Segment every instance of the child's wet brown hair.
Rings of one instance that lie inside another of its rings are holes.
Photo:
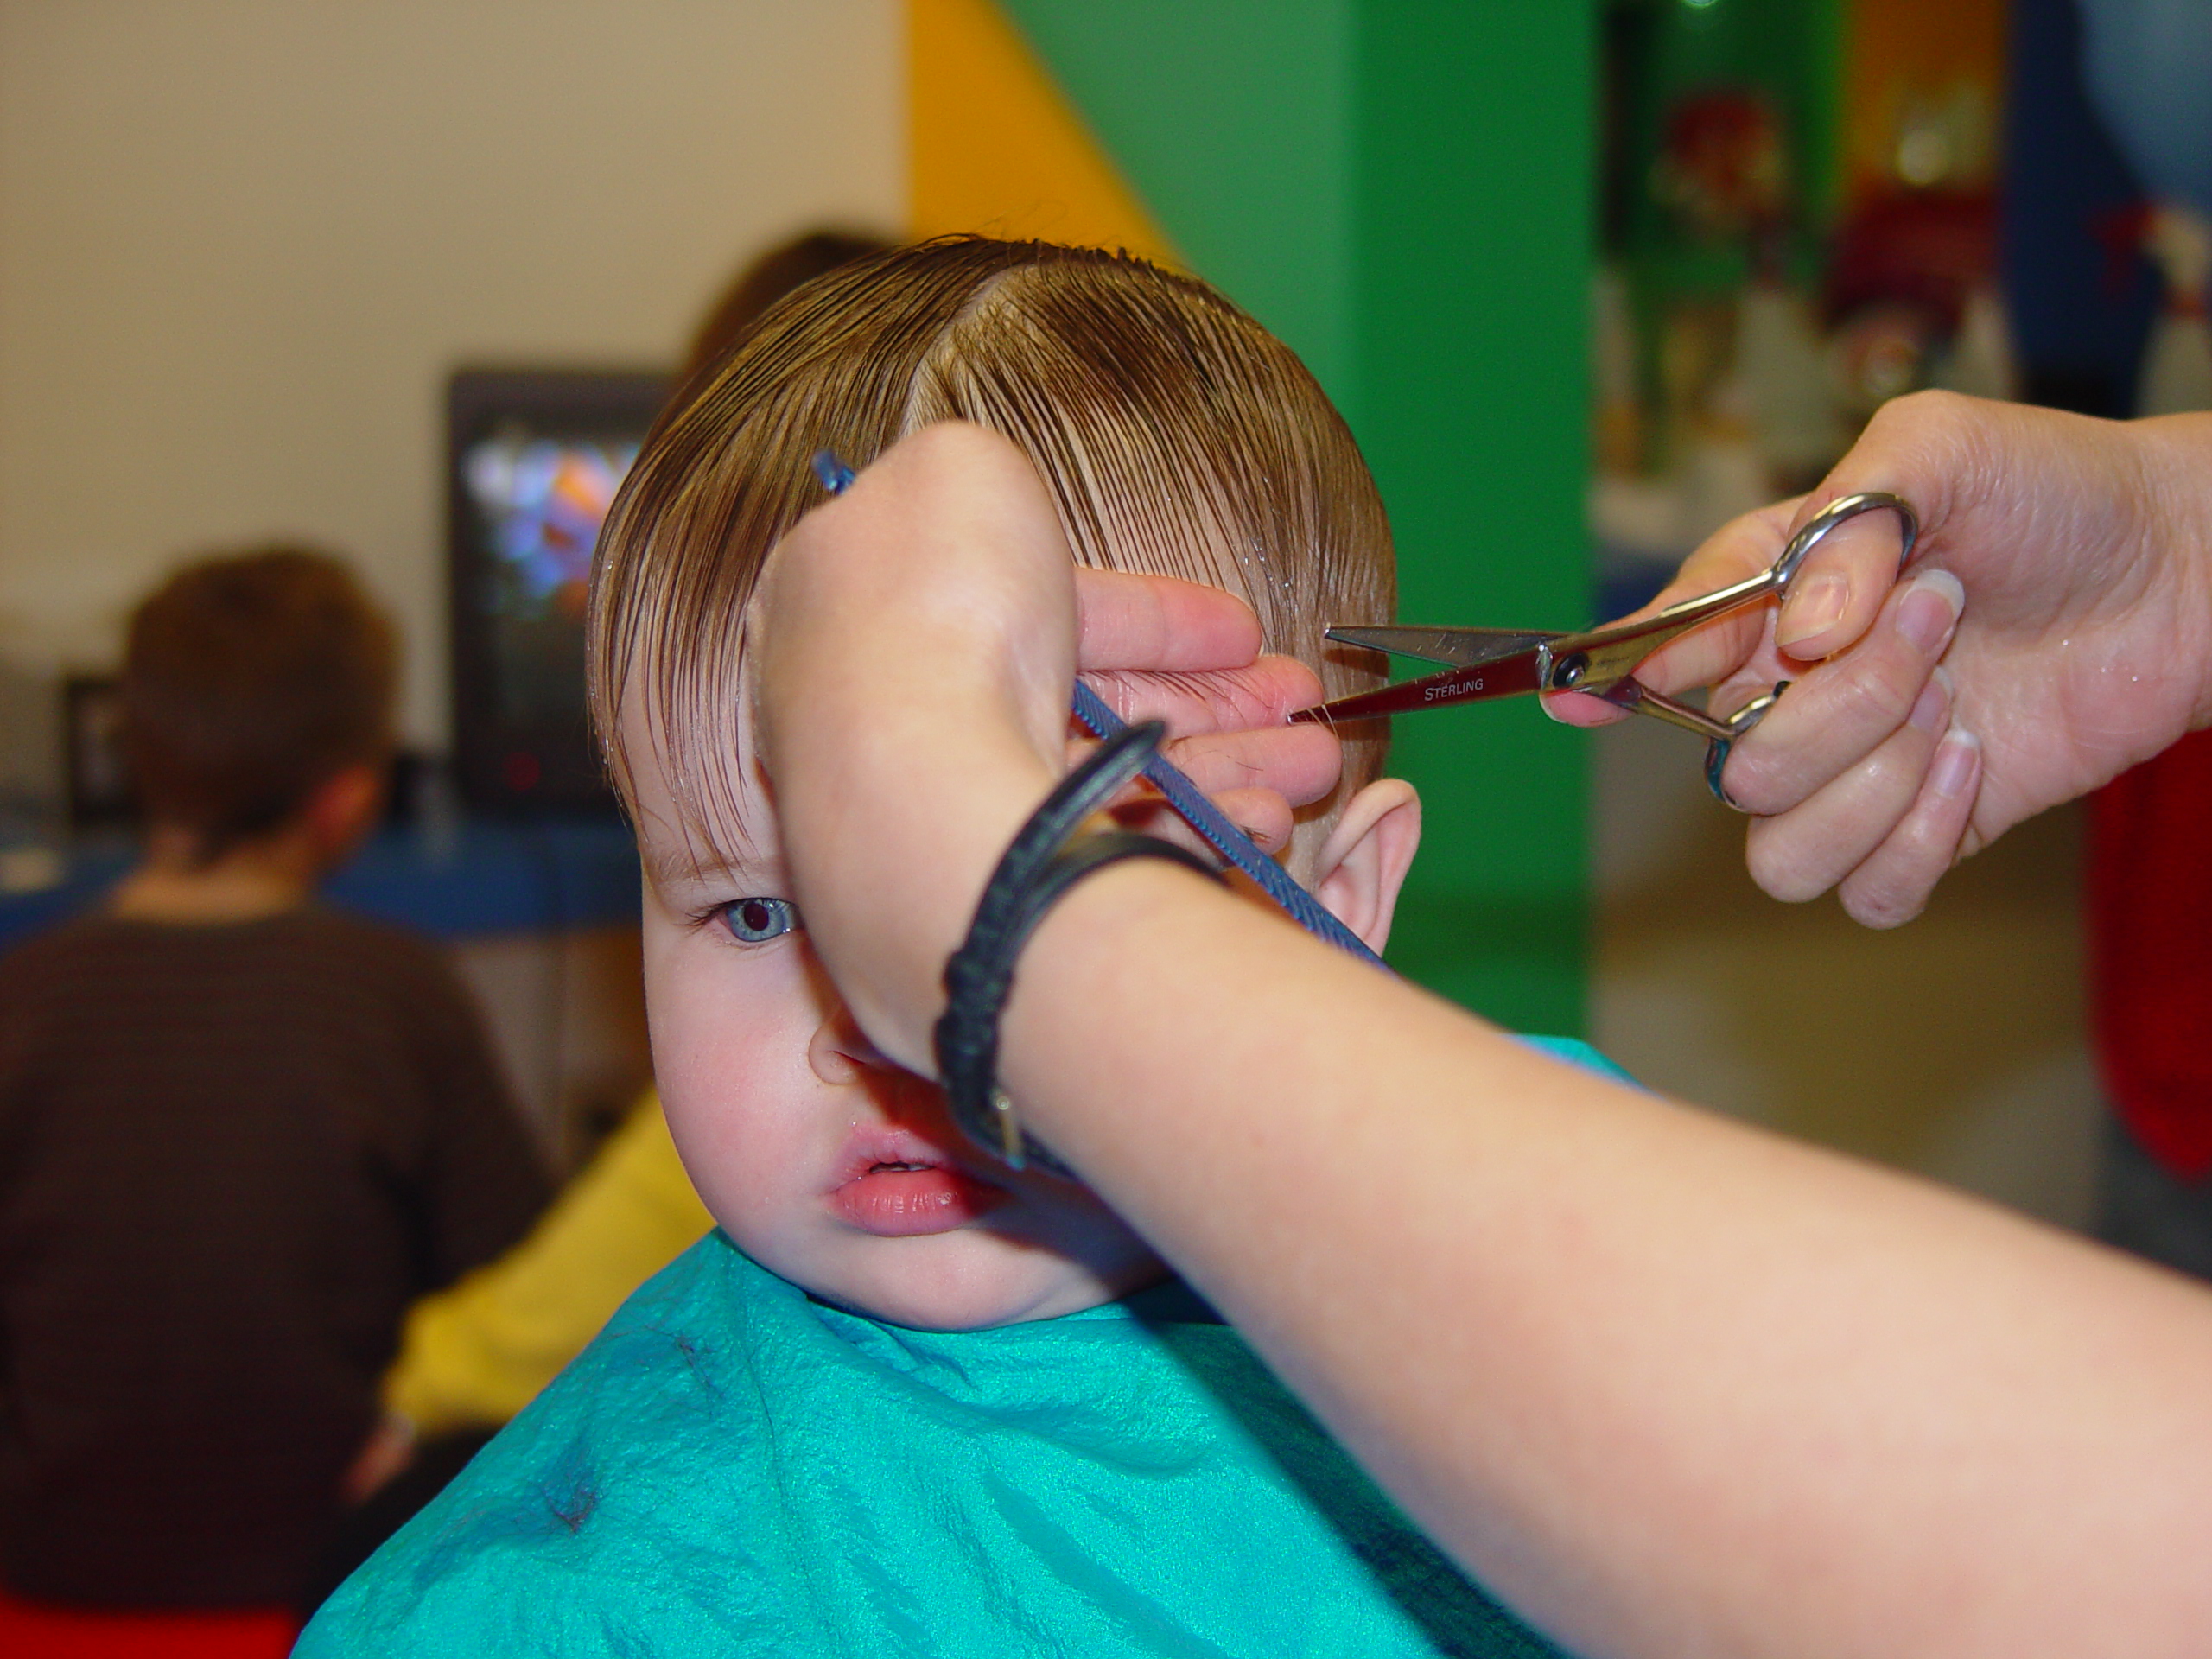
[[[951,238],[887,251],[822,276],[777,305],[714,372],[697,374],[659,421],[624,484],[601,534],[592,597],[589,662],[594,714],[617,785],[631,794],[619,715],[623,699],[642,694],[666,781],[694,834],[735,820],[736,694],[746,608],[768,550],[823,496],[809,462],[825,448],[857,469],[915,429],[956,417],[1000,431],[1028,454],[1054,498],[1077,560],[1087,564],[1178,575],[1230,589],[1255,606],[1268,648],[1314,665],[1332,698],[1382,683],[1380,658],[1326,645],[1325,625],[1389,622],[1395,608],[1395,566],[1382,505],[1346,426],[1289,349],[1203,283],[1126,255],[1045,244]],[[1378,723],[1347,736],[1345,782],[1314,818],[1378,772],[1388,732]]]

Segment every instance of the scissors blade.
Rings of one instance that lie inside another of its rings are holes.
[[[1454,666],[1444,671],[1343,698],[1292,715],[1293,722],[1331,723],[1370,718],[1457,703],[1532,693],[1541,688],[1542,645],[1551,635],[1535,635],[1535,643],[1516,653],[1471,666]]]
[[[1514,655],[1560,637],[1556,632],[1496,629],[1422,626],[1337,626],[1325,630],[1328,639],[1364,648],[1462,668],[1478,667]]]

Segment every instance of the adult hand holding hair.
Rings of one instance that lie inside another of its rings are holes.
[[[963,933],[992,863],[1066,765],[1068,686],[1079,669],[1124,719],[1168,721],[1171,757],[1267,845],[1286,838],[1293,804],[1325,796],[1336,779],[1337,742],[1319,728],[1283,723],[1319,687],[1311,671],[1291,659],[1260,657],[1261,631],[1250,608],[1223,589],[1169,578],[1075,567],[1053,505],[1027,461],[1008,442],[978,428],[948,423],[897,445],[844,495],[801,522],[768,562],[752,605],[750,676],[766,753],[816,729],[852,734],[861,747],[852,766],[776,772],[779,806],[838,840],[817,863],[836,875],[817,899],[802,885],[801,906],[817,939],[862,930],[844,990],[863,1027],[920,1033],[887,1052],[916,1071],[932,1070],[926,1031],[943,998],[936,976]],[[911,930],[925,976],[871,981],[866,931],[893,916]],[[931,807],[903,824],[919,838],[883,863],[869,850],[879,791]],[[908,664],[919,642],[929,642],[928,697],[912,696]],[[938,871],[931,900],[917,906],[911,871]]]
[[[1936,1189],[1667,1103],[1546,1057],[1173,866],[1138,860],[1074,887],[1032,937],[1001,1024],[1001,1077],[1027,1122],[1231,1319],[1435,1539],[1531,1619],[1591,1655],[2152,1655],[2200,1651],[2212,1604],[2200,1542],[2212,1527],[2212,1294]],[[1138,668],[1235,666],[1233,604],[1074,574],[1050,505],[1016,451],[974,428],[940,426],[910,437],[785,539],[756,595],[751,694],[800,900],[823,962],[876,1044],[925,1071],[941,970],[1001,850],[1064,768],[1065,709],[1077,663]]]
[[[1916,915],[1945,870],[2027,817],[2094,788],[2212,719],[2212,415],[2117,423],[1929,391],[1889,403],[1816,491],[1734,520],[1695,551],[1649,609],[1718,588],[1770,565],[1796,528],[1834,499],[1865,490],[1901,494],[1920,512],[1919,543],[1902,572],[1894,518],[1878,512],[1851,521],[1808,556],[1784,607],[1746,613],[1686,636],[1638,671],[1662,692],[1712,683],[1723,712],[1788,678],[1792,689],[1728,763],[1729,795],[1753,814],[1746,851],[1753,879],[1777,899],[1807,900],[1838,885],[1847,911],[1869,925],[1894,925]],[[1618,712],[1571,693],[1549,705],[1560,718],[1588,725],[1619,718]]]

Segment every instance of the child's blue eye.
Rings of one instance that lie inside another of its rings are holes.
[[[742,944],[763,944],[795,930],[800,925],[795,907],[785,899],[761,897],[742,899],[721,906],[716,913],[733,938]]]

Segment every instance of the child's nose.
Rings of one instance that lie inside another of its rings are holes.
[[[817,1076],[828,1084],[850,1083],[864,1071],[891,1069],[892,1064],[861,1030],[849,1012],[840,1005],[824,1019],[815,1033],[809,1047],[809,1061]]]

